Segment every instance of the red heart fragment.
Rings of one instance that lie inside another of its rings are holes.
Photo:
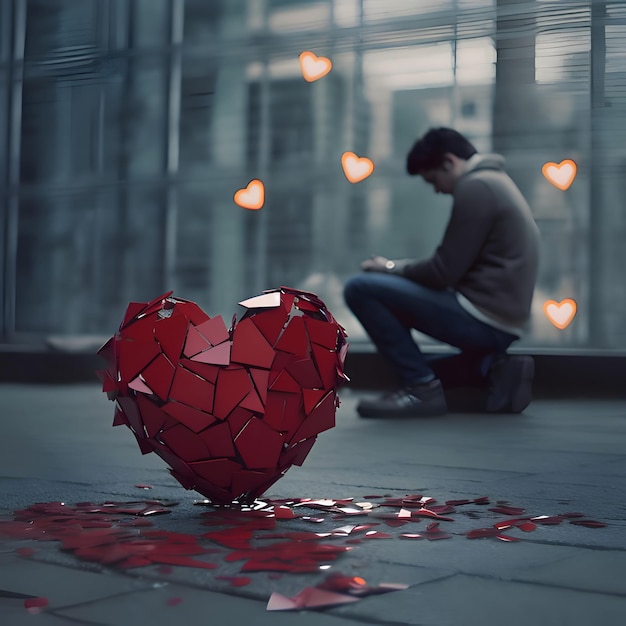
[[[439,522],[433,522],[428,525],[425,531],[422,536],[431,541],[433,540],[446,539],[452,538],[452,535],[440,530],[439,526]]]
[[[392,535],[389,534],[384,532],[374,530],[370,530],[365,533],[365,537],[363,538],[370,539],[385,539],[392,538]]]
[[[522,508],[504,505],[501,505],[488,509],[489,511],[506,515],[514,515],[518,516],[524,514],[524,509]]]
[[[599,521],[594,520],[582,519],[570,519],[570,524],[583,526],[590,528],[602,528],[608,525],[604,523]]]
[[[537,524],[548,525],[556,525],[560,524],[564,519],[560,516],[549,516],[544,515],[531,518],[531,521]]]
[[[28,598],[24,600],[24,606],[27,611],[32,614],[36,614],[41,612],[44,608],[48,606],[49,602],[47,598],[43,597],[35,597],[33,598]]]
[[[501,531],[497,528],[490,527],[492,528],[481,528],[472,530],[466,533],[466,537],[469,539],[473,539],[491,537],[500,535]]]
[[[107,368],[98,373],[109,398],[116,402],[114,425],[126,424],[134,434],[142,453],[154,452],[169,464],[171,473],[185,488],[196,490],[214,503],[249,502],[257,498],[293,465],[302,465],[318,434],[334,426],[338,387],[346,378],[343,371],[347,335],[315,294],[282,287],[239,303],[248,310],[228,330],[220,316],[211,319],[195,303],[171,297],[171,292],[148,303],[130,303],[118,332],[98,351],[107,360]]]
[[[496,537],[498,539],[505,542],[518,542],[521,540],[518,538],[502,534],[497,534]]]

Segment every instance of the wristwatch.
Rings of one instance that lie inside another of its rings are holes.
[[[394,261],[390,260],[387,260],[385,264],[385,268],[388,270],[392,270],[395,269],[396,265]]]

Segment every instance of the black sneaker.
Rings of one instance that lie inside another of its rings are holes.
[[[506,355],[494,362],[489,371],[488,380],[488,386],[487,411],[497,413],[520,413],[532,402],[532,383],[534,375],[534,360],[529,356],[512,356]]]
[[[357,407],[357,411],[361,417],[370,417],[374,418],[381,417],[412,417],[441,415],[447,412],[447,408],[443,389],[439,380],[435,379],[432,381],[418,386],[406,387],[390,393],[385,394],[378,399],[366,400],[361,401]]]

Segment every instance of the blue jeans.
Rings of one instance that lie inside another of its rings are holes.
[[[437,377],[442,378],[438,371],[445,372],[446,381],[442,380],[443,386],[480,386],[486,377],[489,366],[496,356],[504,353],[517,336],[497,329],[475,318],[460,305],[453,290],[434,290],[397,275],[374,272],[364,272],[349,279],[344,288],[345,301],[361,323],[380,354],[389,362],[402,385],[410,386],[420,384]],[[435,339],[460,349],[461,354],[445,358],[429,359],[423,354],[411,335],[411,329],[415,329]]]

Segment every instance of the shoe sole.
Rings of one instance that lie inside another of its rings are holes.
[[[509,366],[511,369],[506,375],[504,385],[508,387],[514,386],[512,381],[519,380],[520,382],[512,391],[510,405],[494,405],[494,401],[489,397],[487,401],[487,411],[495,413],[501,412],[514,413],[520,413],[529,406],[532,400],[532,382],[534,378],[534,360],[531,358],[523,358],[512,362]]]
[[[435,417],[447,413],[447,406],[445,404],[433,407],[423,411],[414,410],[402,412],[396,411],[381,411],[374,409],[370,409],[357,407],[357,413],[362,418],[389,418],[387,419],[399,418]]]

